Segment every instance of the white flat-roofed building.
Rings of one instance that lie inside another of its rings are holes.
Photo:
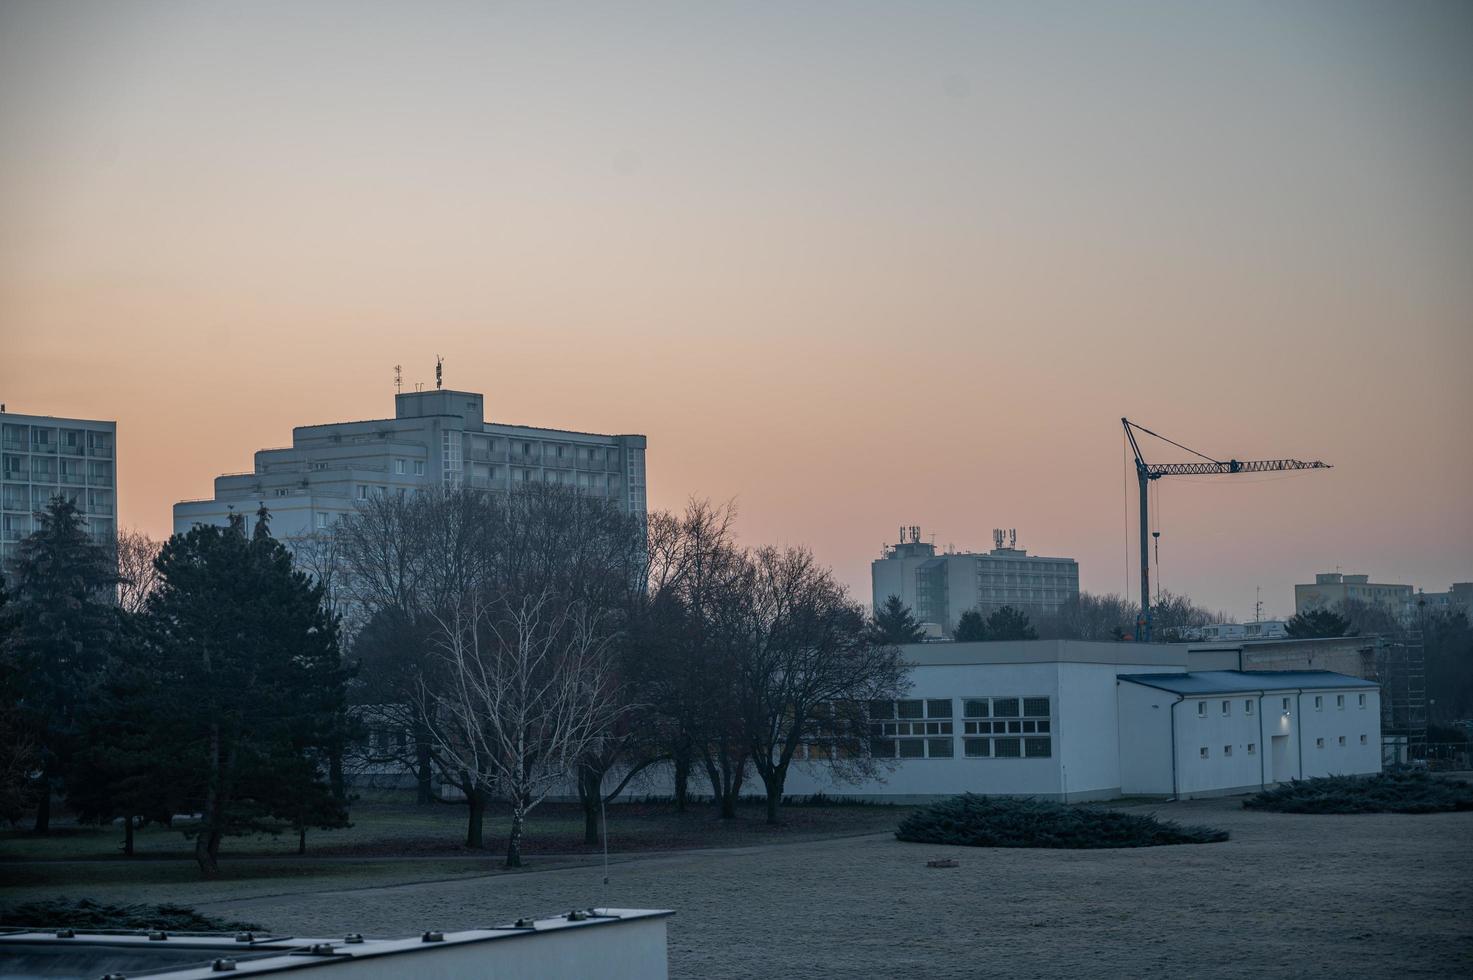
[[[117,489],[116,484],[116,422],[0,412],[0,565],[13,558],[19,542],[38,527],[36,513],[45,510],[52,497],[62,496],[72,500],[86,521],[88,531],[97,542],[110,545],[116,540]]]
[[[1288,779],[1331,774],[1379,772],[1382,752],[1378,686],[1373,682],[1328,671],[1189,670],[1194,654],[1184,645],[1048,641],[910,644],[900,648],[911,665],[911,689],[903,700],[872,705],[869,719],[871,752],[895,761],[883,777],[850,784],[834,780],[822,757],[798,759],[790,771],[784,793],[799,796],[821,793],[894,802],[920,801],[962,793],[1082,801],[1144,795],[1187,797],[1249,792]]]
[[[1380,772],[1382,759],[1379,688],[1374,682],[1327,671],[1220,671],[1120,675],[1118,687],[1122,791],[1127,795],[1171,795],[1185,798],[1251,792],[1286,780]]]
[[[646,513],[645,452],[644,435],[606,435],[488,422],[483,417],[483,395],[470,392],[435,390],[396,394],[394,418],[296,427],[290,447],[256,451],[252,471],[216,477],[213,497],[174,504],[174,530],[179,533],[196,524],[225,525],[232,513],[253,514],[263,503],[272,513],[272,531],[278,538],[289,539],[327,531],[360,501],[379,496],[408,494],[436,486],[507,490],[521,483],[551,483],[575,488],[635,515]]]
[[[975,608],[985,615],[1004,605],[1032,615],[1055,613],[1079,596],[1079,568],[1075,559],[1031,555],[1016,546],[1016,534],[1011,532],[1005,546],[1002,531],[994,531],[996,547],[991,552],[937,552],[934,545],[920,540],[920,528],[903,528],[900,544],[886,546],[882,557],[872,562],[872,599],[874,608],[881,608],[891,595],[899,597],[919,622],[937,625],[949,637],[961,615]]]

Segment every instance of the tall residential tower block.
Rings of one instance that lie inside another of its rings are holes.
[[[482,394],[447,389],[396,394],[395,418],[295,427],[291,447],[256,451],[253,471],[216,477],[213,498],[176,502],[172,516],[176,533],[198,524],[226,524],[231,513],[252,514],[263,504],[271,511],[273,535],[285,539],[326,531],[361,500],[393,494],[404,495],[435,486],[507,490],[521,483],[543,482],[573,487],[633,514],[645,514],[645,435],[605,435],[485,422]]]
[[[12,559],[19,542],[37,528],[36,513],[45,509],[52,497],[61,496],[71,499],[84,518],[94,541],[111,546],[116,538],[116,422],[27,415],[0,411],[0,530],[0,564]]]

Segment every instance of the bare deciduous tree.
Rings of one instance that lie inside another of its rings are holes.
[[[155,563],[163,544],[136,530],[120,530],[117,536],[116,555],[119,580],[117,588],[119,608],[128,613],[138,613],[142,611],[150,595],[157,587],[159,579]]]
[[[450,679],[442,690],[425,690],[424,697],[447,722],[436,730],[440,751],[486,783],[476,788],[497,791],[508,799],[513,813],[505,866],[521,867],[521,841],[526,818],[556,787],[563,785],[579,760],[625,710],[614,680],[610,631],[597,613],[579,603],[565,604],[551,593],[517,599],[487,599],[473,591],[436,618],[440,628],[436,638]]]
[[[868,751],[867,709],[870,702],[896,700],[910,687],[898,648],[878,638],[866,622],[861,608],[807,550],[763,548],[746,556],[739,601],[728,607],[736,617],[723,625],[740,670],[743,727],[755,768],[766,789],[767,821],[776,824],[787,773],[800,750],[809,765],[823,765],[841,781],[876,776],[885,765]]]

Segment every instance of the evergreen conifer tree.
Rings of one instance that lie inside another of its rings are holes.
[[[14,590],[0,669],[0,681],[8,689],[4,698],[15,706],[18,726],[33,743],[37,770],[35,832],[49,831],[52,794],[64,789],[64,775],[80,743],[80,706],[86,703],[117,634],[118,621],[113,599],[118,576],[109,552],[89,538],[84,521],[71,501],[58,495],[39,516],[41,527],[21,542],[14,564]]]
[[[908,608],[898,596],[891,595],[874,613],[873,628],[876,639],[880,642],[894,645],[919,642],[924,638],[924,632]]]
[[[258,831],[277,833],[296,826],[346,826],[346,802],[333,794],[323,777],[325,750],[342,718],[346,677],[339,652],[337,623],[324,607],[322,587],[292,567],[289,552],[266,533],[247,538],[240,517],[227,528],[199,526],[167,542],[157,561],[162,584],[149,601],[147,621],[155,685],[149,712],[156,742],[202,820],[185,832],[195,836],[195,856],[203,874],[216,871],[222,837]]]
[[[986,622],[978,610],[974,609],[963,613],[959,618],[954,633],[954,639],[959,642],[973,642],[984,641],[988,639]]]
[[[986,639],[996,641],[1037,640],[1037,633],[1026,614],[1009,606],[1003,606],[991,613],[986,621]]]

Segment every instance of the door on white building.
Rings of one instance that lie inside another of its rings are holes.
[[[1272,780],[1277,783],[1290,780],[1293,776],[1289,759],[1289,737],[1285,735],[1273,735],[1271,739]]]

